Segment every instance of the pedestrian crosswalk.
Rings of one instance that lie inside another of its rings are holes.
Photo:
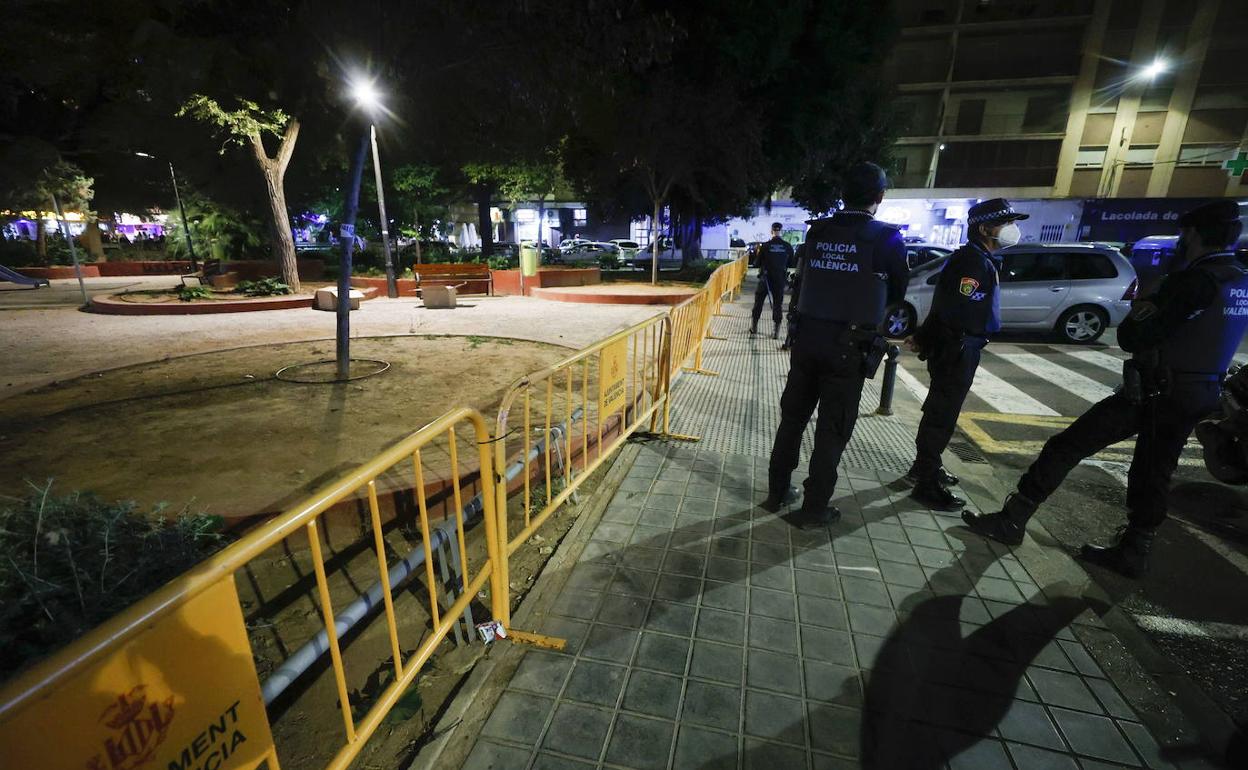
[[[1122,366],[1127,355],[1119,351],[1078,349],[1057,345],[995,343],[985,349],[964,411],[1052,417],[1078,417],[1091,405],[1111,395],[1120,383]],[[927,397],[928,375],[923,364],[912,357],[904,358],[898,377],[900,384],[921,400]]]

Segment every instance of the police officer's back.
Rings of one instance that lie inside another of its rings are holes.
[[[1224,199],[1192,210],[1179,219],[1181,235],[1172,270],[1152,297],[1137,301],[1117,331],[1120,346],[1133,357],[1125,366],[1123,388],[1094,405],[1066,429],[1049,440],[999,512],[984,514],[963,513],[964,521],[977,532],[1009,544],[1021,543],[1026,522],[1080,461],[1113,444],[1137,436],[1127,487],[1128,524],[1114,542],[1106,546],[1084,545],[1080,558],[1135,579],[1147,571],[1155,530],[1166,519],[1170,479],[1193,427],[1217,407],[1225,373],[1248,327],[1248,274],[1232,250],[1241,228],[1237,203]]]
[[[768,295],[772,298],[773,338],[777,338],[783,312],[783,301],[787,278],[787,270],[794,258],[793,250],[790,244],[781,237],[783,227],[781,223],[777,222],[771,225],[772,239],[760,244],[758,253],[759,281],[752,310],[751,334],[756,334],[762,307]]]
[[[845,210],[811,223],[799,268],[800,288],[793,301],[796,308],[789,376],[781,402],[781,419],[770,460],[768,497],[763,506],[774,511],[796,494],[788,486],[799,457],[801,436],[817,404],[819,413],[802,508],[796,519],[799,525],[824,525],[840,515],[829,503],[835,486],[837,465],[854,427],[864,379],[873,375],[886,347],[879,331],[887,305],[903,299],[908,275],[904,244],[897,230],[874,220],[873,213],[882,199],[888,181],[878,165],[863,163],[849,170],[845,187]]]

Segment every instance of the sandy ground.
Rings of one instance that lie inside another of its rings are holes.
[[[196,316],[125,317],[82,313],[73,306],[78,287],[75,281],[53,281],[53,290],[70,299],[71,305],[36,308],[23,307],[36,292],[11,289],[0,290],[0,400],[48,383],[109,369],[175,357],[244,346],[333,339],[334,314],[307,309]],[[352,337],[429,334],[501,336],[578,348],[665,310],[659,306],[573,304],[518,297],[466,297],[456,310],[427,310],[414,298],[368,300],[352,316]],[[154,279],[88,279],[87,286],[127,284],[130,288],[156,288]]]
[[[55,490],[88,489],[107,499],[134,499],[145,509],[164,502],[175,512],[184,508],[232,517],[282,510],[341,473],[368,460],[456,404],[465,404],[490,414],[512,382],[569,354],[567,348],[494,338],[405,336],[360,339],[354,347],[358,356],[390,362],[389,372],[339,385],[289,383],[273,378],[278,367],[333,358],[333,342],[268,345],[185,357],[123,368],[59,383],[0,401],[0,494],[20,495],[49,477],[56,480]],[[440,481],[451,464],[432,446],[423,461],[429,482]],[[382,488],[411,486],[410,467],[382,480]],[[470,446],[465,448],[461,472],[477,467]]]

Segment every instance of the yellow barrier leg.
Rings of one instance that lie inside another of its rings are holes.
[[[516,643],[525,644],[545,649],[563,651],[566,646],[566,639],[511,629],[506,629],[506,638]]]

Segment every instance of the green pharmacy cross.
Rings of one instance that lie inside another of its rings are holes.
[[[1230,173],[1231,175],[1243,178],[1248,176],[1248,152],[1239,151],[1234,159],[1225,161],[1223,165]]]

